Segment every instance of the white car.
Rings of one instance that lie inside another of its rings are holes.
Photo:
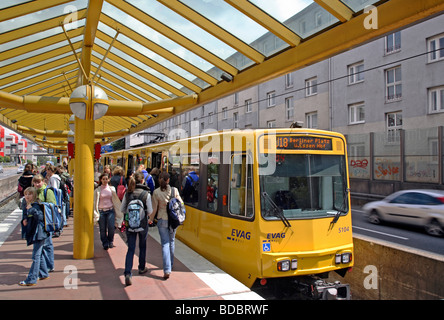
[[[24,166],[19,166],[17,170],[17,174],[23,173],[24,171]]]
[[[363,209],[366,213],[370,222],[376,224],[383,222],[393,222],[419,226],[423,226],[428,234],[435,236],[444,236],[444,191],[436,190],[416,189],[418,190],[404,190],[396,192],[379,201],[370,202],[364,205]]]

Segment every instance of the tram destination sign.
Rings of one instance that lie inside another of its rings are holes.
[[[332,139],[327,138],[304,136],[294,136],[291,135],[287,136],[276,136],[276,149],[300,150],[332,150]]]

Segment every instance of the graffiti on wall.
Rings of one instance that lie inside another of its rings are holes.
[[[439,173],[438,164],[430,159],[432,157],[424,156],[422,157],[406,157],[405,180],[411,182],[420,182],[439,183]],[[374,161],[374,179],[381,180],[400,181],[401,177],[399,157],[377,157]],[[360,157],[352,157],[349,161],[349,170],[350,178],[363,179],[370,179],[371,172],[370,169],[370,158]]]
[[[374,168],[375,179],[388,180],[400,180],[400,169],[399,171],[400,164],[399,157],[379,157],[375,159],[375,170]]]
[[[350,160],[349,169],[349,173],[351,178],[369,179],[370,177],[369,160],[366,158],[355,158]]]
[[[433,156],[422,156],[418,157],[407,157],[406,162],[406,180],[413,182],[422,182],[439,183],[439,170],[438,166],[437,161],[433,161]]]

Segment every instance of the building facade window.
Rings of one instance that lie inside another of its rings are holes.
[[[208,119],[208,123],[211,124],[213,123],[213,112],[209,112]]]
[[[302,20],[299,22],[299,26],[300,34],[302,34],[302,35],[306,33],[307,32],[306,28],[307,30],[306,26],[306,22],[305,20]]]
[[[355,124],[364,123],[365,121],[365,110],[364,103],[362,102],[360,103],[352,104],[348,106],[349,114],[349,124]]]
[[[351,84],[359,83],[364,81],[364,62],[359,62],[348,66],[348,83]]]
[[[396,112],[392,113],[387,113],[386,115],[386,119],[387,141],[390,143],[395,143],[400,141],[400,131],[402,128],[402,113],[400,112]]]
[[[349,144],[349,152],[348,156],[351,157],[364,157],[365,155],[365,144],[360,143],[362,144],[357,143],[359,144]]]
[[[428,58],[428,62],[435,62],[440,60],[444,60],[444,34],[442,34],[429,39],[428,40],[427,42],[428,46],[428,53],[429,51]]]
[[[239,116],[238,112],[234,112],[236,113],[233,113],[233,128],[239,128]]]
[[[285,76],[285,87],[288,88],[293,87],[293,78],[292,73],[287,73]]]
[[[444,86],[440,86],[442,87],[432,88],[428,90],[429,94],[429,113],[443,112],[444,110]]]
[[[323,14],[321,12],[317,12],[315,15],[315,23],[316,27],[318,27],[322,26],[323,21],[322,16],[323,18]]]
[[[222,119],[225,120],[228,118],[228,109],[229,108],[225,107],[223,108],[222,109]]]
[[[267,121],[267,128],[275,128],[276,126],[276,121],[274,120],[269,120],[271,121]]]
[[[305,82],[305,88],[306,96],[312,96],[317,94],[317,77],[313,77],[315,78],[307,79]]]
[[[392,34],[386,36],[385,41],[385,50],[386,54],[388,54],[400,51],[401,49],[401,32],[399,31]]]
[[[290,97],[285,99],[285,109],[286,121],[293,121],[294,119],[294,112],[293,101],[293,97]]]
[[[267,107],[271,107],[275,106],[275,91],[274,91],[267,93]]]
[[[246,100],[245,103],[245,113],[251,113],[252,111],[252,100],[250,99],[248,100]]]
[[[398,66],[393,68],[385,70],[386,82],[386,102],[392,102],[390,101],[400,100],[402,97],[402,79],[401,66]]]
[[[305,118],[307,126],[307,128],[318,128],[318,121],[317,112],[313,112],[311,113],[307,113]]]

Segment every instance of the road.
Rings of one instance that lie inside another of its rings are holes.
[[[423,228],[414,227],[395,224],[390,224],[374,225],[367,221],[364,211],[359,208],[352,208],[352,217],[353,233],[368,236],[402,245],[409,247],[426,251],[437,254],[444,255],[444,238],[434,237],[426,234]]]

